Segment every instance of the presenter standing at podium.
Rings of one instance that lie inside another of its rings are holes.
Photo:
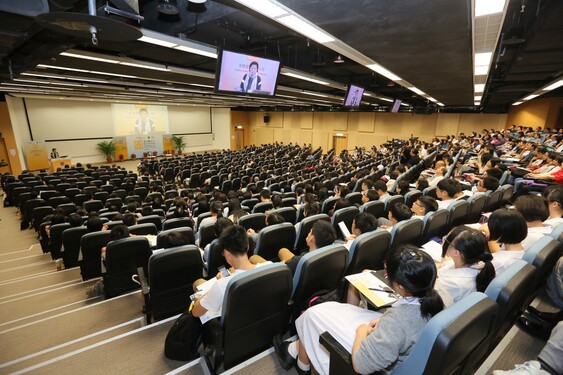
[[[60,156],[56,148],[53,148],[50,154],[50,158],[53,159],[58,159]]]

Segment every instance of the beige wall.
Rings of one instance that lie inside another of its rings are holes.
[[[7,162],[9,162],[12,173],[17,175],[21,173],[22,169],[22,165],[20,161],[20,157],[19,153],[22,151],[17,148],[16,139],[14,133],[12,129],[12,122],[10,118],[9,113],[8,107],[6,102],[0,102],[0,132],[5,141],[6,146],[6,150],[8,154],[8,158]],[[12,155],[11,150],[15,151],[15,155]]]
[[[506,114],[442,114],[418,115],[407,113],[349,112],[269,112],[270,122],[266,125],[263,120],[264,112],[243,112],[231,111],[231,121],[233,128],[237,121],[245,127],[245,145],[279,142],[303,144],[310,143],[315,147],[321,146],[326,150],[333,147],[333,138],[336,133],[342,133],[348,140],[348,149],[352,149],[356,146],[369,148],[374,145],[378,146],[393,138],[402,139],[407,139],[413,136],[429,142],[435,136],[443,136],[474,131],[480,133],[483,128],[490,128],[501,129],[505,127],[506,121]]]
[[[511,106],[508,114],[507,125],[513,125],[511,124],[534,127],[539,126],[543,128],[547,127],[552,128],[559,127],[563,127],[562,123],[557,123],[559,113],[563,104],[563,100],[560,96],[555,98],[537,98],[523,103],[517,106]]]

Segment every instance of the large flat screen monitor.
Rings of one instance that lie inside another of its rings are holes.
[[[402,102],[400,99],[395,99],[395,100],[391,108],[391,112],[398,112],[400,108],[400,106]]]
[[[359,107],[360,105],[364,90],[364,88],[354,85],[350,84],[347,90],[343,106],[348,107]]]
[[[218,93],[228,93],[246,95],[274,96],[277,85],[277,81],[280,69],[280,61],[255,56],[231,51],[225,49],[221,49],[217,65],[214,91]]]

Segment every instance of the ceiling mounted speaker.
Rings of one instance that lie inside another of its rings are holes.
[[[180,10],[177,3],[177,0],[158,0],[157,11],[162,14],[167,15],[172,15],[172,16],[180,14]]]

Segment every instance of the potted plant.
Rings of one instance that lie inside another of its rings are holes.
[[[174,146],[174,150],[176,151],[178,155],[181,155],[183,150],[187,145],[188,144],[184,141],[184,137],[182,136],[173,136],[172,138]]]
[[[116,150],[116,147],[113,141],[101,141],[103,142],[99,142],[96,146],[98,151],[99,151],[105,156],[108,163],[111,163]]]

